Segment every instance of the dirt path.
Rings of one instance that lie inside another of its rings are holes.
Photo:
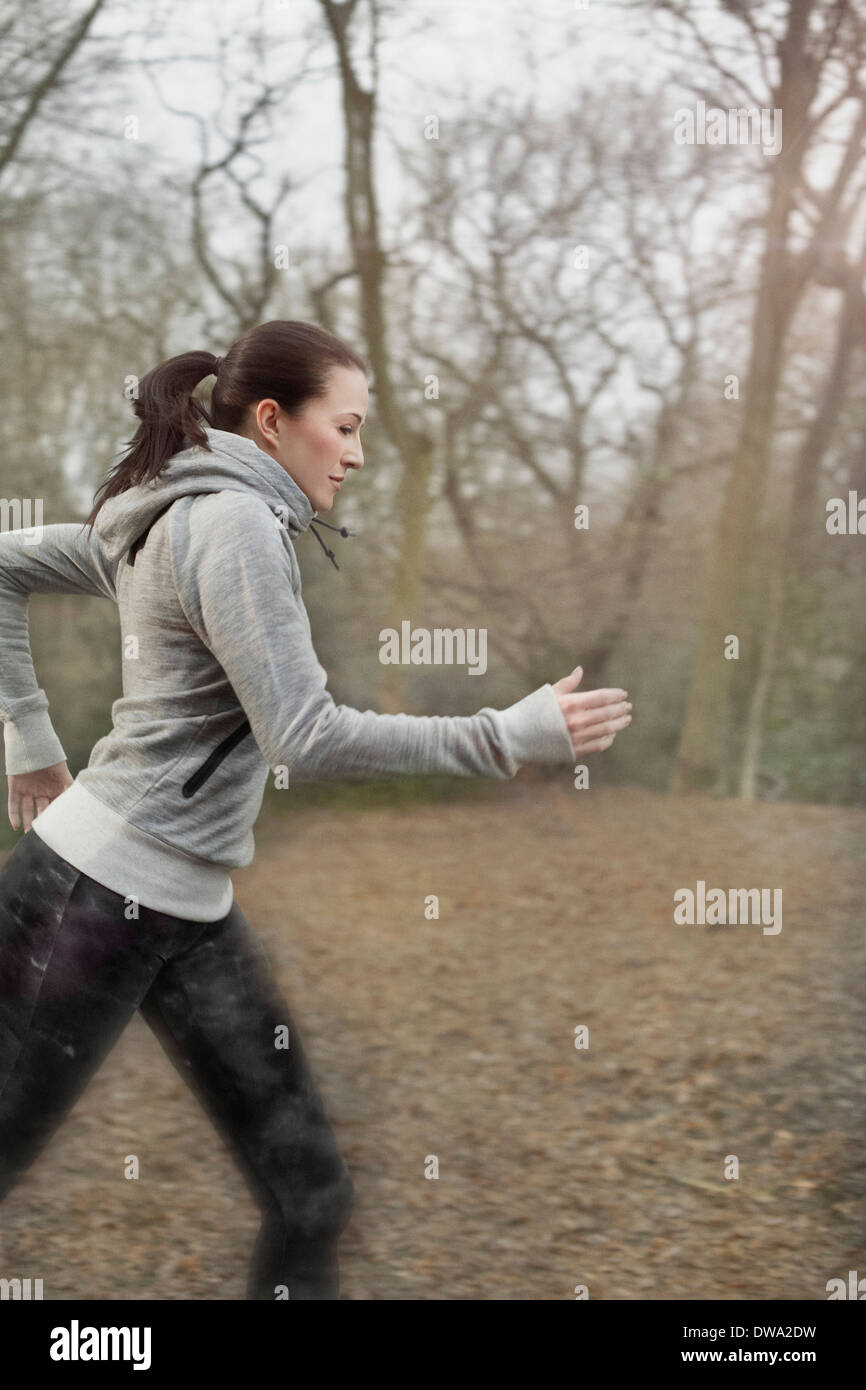
[[[358,1206],[343,1241],[343,1296],[348,1299],[561,1300],[585,1283],[592,1299],[825,1299],[827,1279],[866,1267],[863,1093],[866,1080],[863,812],[796,805],[741,805],[622,789],[577,793],[525,773],[514,784],[479,786],[479,801],[354,811],[305,808],[261,822],[255,864],[236,875],[236,895],[266,944],[313,1062],[356,1184]],[[141,1020],[136,1018],[72,1115],[0,1210],[0,1273],[44,1278],[45,1298],[239,1299],[257,1221],[251,1201],[222,1144]],[[783,889],[783,930],[766,936],[760,926],[675,926],[673,893],[702,879],[710,886]],[[141,1158],[141,1179],[123,1179],[123,1158],[133,1152]],[[426,895],[439,895],[439,920],[425,919]],[[728,1155],[739,1159],[739,1180],[723,1179]],[[573,1046],[578,1025],[589,1026],[589,1049]],[[424,1178],[428,1154],[438,1158],[439,1180]]]

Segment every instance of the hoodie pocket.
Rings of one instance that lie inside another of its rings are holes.
[[[182,795],[186,798],[191,797],[208,779],[227,756],[251,731],[249,720],[245,720],[243,724],[238,727],[215,747],[208,757],[186,782],[182,788]]]

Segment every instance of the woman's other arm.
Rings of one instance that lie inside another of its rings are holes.
[[[48,715],[48,700],[36,677],[30,646],[28,606],[31,593],[80,594],[105,597],[116,601],[115,568],[104,555],[95,532],[93,536],[79,523],[63,523],[39,528],[0,532],[0,718],[3,722],[7,777],[43,772],[51,788],[64,780],[60,767],[65,767],[66,755]],[[10,784],[10,819],[12,815],[12,788]]]

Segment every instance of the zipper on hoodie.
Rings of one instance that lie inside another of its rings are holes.
[[[208,779],[229,753],[251,732],[250,720],[245,720],[243,724],[238,727],[218,744],[205,761],[192,775],[182,787],[182,795],[186,798],[191,797]]]

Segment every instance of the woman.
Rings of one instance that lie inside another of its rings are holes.
[[[247,1285],[248,1299],[336,1299],[339,1288],[336,1246],[352,1208],[353,1186],[289,1012],[256,936],[233,896],[230,870],[251,863],[254,826],[270,769],[280,781],[432,774],[512,777],[524,763],[557,763],[609,746],[631,716],[622,689],[573,694],[581,669],[502,710],[485,707],[472,717],[386,715],[334,705],[312,644],[293,544],[364,461],[360,440],[368,399],[365,362],[341,340],[311,324],[276,320],[246,332],[222,359],[205,352],[185,352],[145,375],[133,408],[141,421],[128,452],[103,483],[86,527],[64,524],[0,535],[0,692],[12,826],[25,831],[0,872],[0,1200],[41,1151],[138,1008],[228,1143],[263,1214]],[[118,605],[122,633],[123,697],[112,706],[112,731],[95,745],[88,766],[72,779],[30,656],[27,605],[33,592],[101,594]],[[209,413],[192,393],[211,372],[216,376]]]

